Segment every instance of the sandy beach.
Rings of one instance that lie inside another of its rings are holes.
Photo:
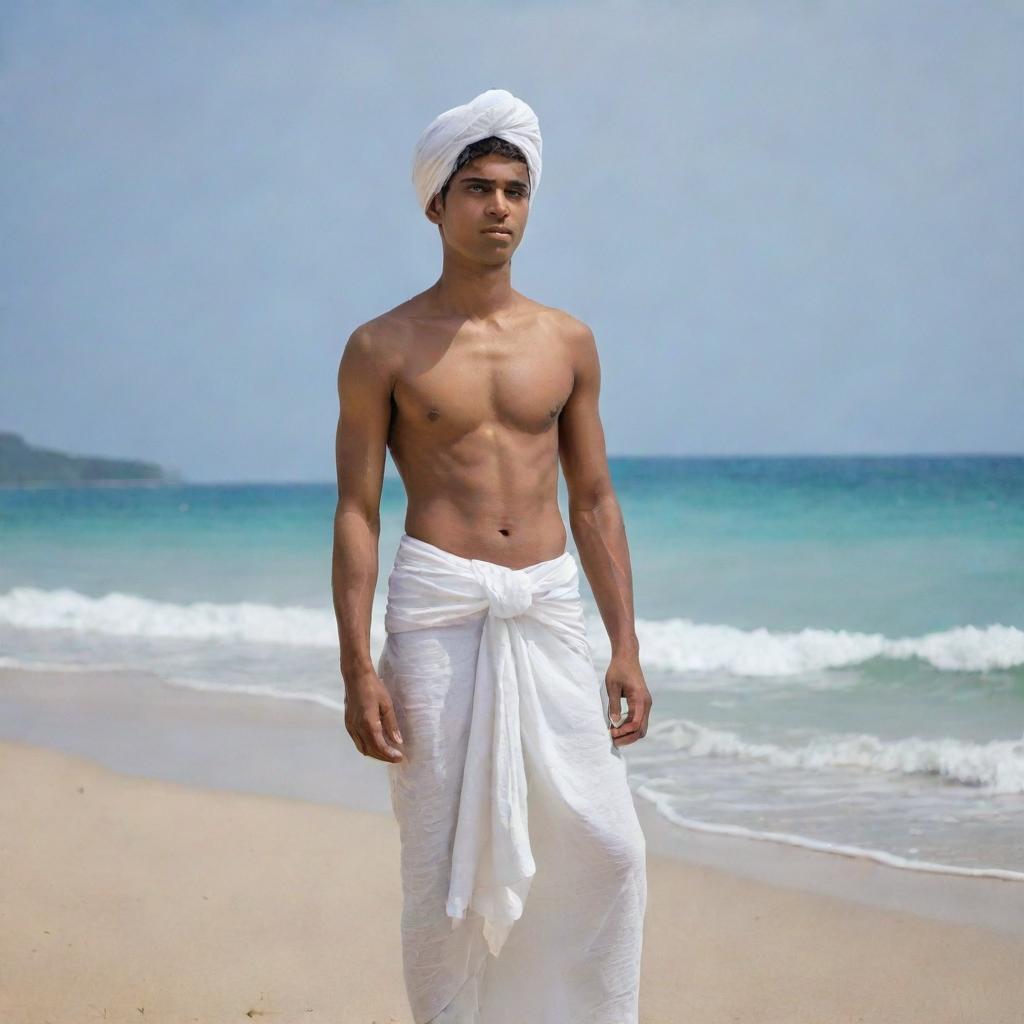
[[[382,766],[356,754],[335,711],[307,703],[196,693],[123,673],[50,673],[0,669],[0,861],[0,1020],[14,1024],[82,1024],[93,1021],[225,1022],[238,1021],[410,1024],[402,983],[399,938],[398,829],[386,808]],[[641,1016],[645,1024],[1019,1024],[1024,1018],[1024,886],[1017,882],[932,876],[826,854],[671,829],[640,806],[648,842],[650,898],[645,937]]]

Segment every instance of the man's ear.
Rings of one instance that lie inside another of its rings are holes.
[[[431,199],[425,212],[427,217],[432,223],[439,224],[443,211],[443,202],[440,191]]]

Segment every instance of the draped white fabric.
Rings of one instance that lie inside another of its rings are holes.
[[[608,732],[603,685],[598,680],[586,636],[576,561],[570,552],[519,570],[456,555],[404,533],[388,583],[387,640],[377,668],[392,697],[405,742],[403,762],[388,765],[392,802],[402,837],[402,939],[406,986],[416,1024],[630,1024],[636,1022],[642,930],[646,899],[645,844],[626,779],[625,763]]]

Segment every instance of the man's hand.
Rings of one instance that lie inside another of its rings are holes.
[[[618,747],[630,744],[646,735],[649,715],[653,701],[643,676],[639,661],[635,656],[613,656],[606,674],[606,687],[609,697],[609,716],[611,723],[610,730],[614,745]],[[621,699],[624,695],[627,701],[628,713],[625,720],[621,721]]]
[[[345,703],[345,720],[346,728],[358,750],[364,755],[392,763],[401,762],[403,753],[385,739],[385,731],[393,742],[401,745],[404,741],[399,731],[392,701],[386,688],[375,671],[368,669],[351,681],[346,680]]]

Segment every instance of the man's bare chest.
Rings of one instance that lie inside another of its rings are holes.
[[[505,340],[500,342],[478,341],[451,344],[442,349],[424,348],[409,360],[395,381],[393,396],[400,425],[412,430],[434,432],[439,438],[467,434],[493,425],[520,432],[536,434],[553,429],[573,386],[573,369],[562,344],[541,344],[539,339],[521,339],[519,344]]]

